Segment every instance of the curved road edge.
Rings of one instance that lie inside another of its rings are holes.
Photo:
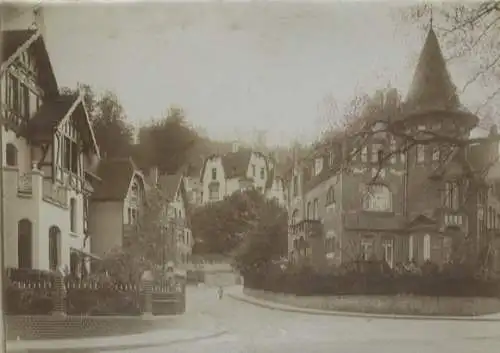
[[[259,307],[287,312],[314,315],[347,317],[367,319],[404,320],[422,320],[445,321],[455,321],[490,322],[500,322],[500,314],[496,314],[470,317],[444,316],[403,315],[389,314],[377,314],[350,312],[331,311],[325,310],[302,308],[277,303],[265,300],[257,299],[243,293],[241,289],[233,289],[226,294],[226,295],[232,299],[254,305]]]
[[[149,340],[141,340],[141,342],[120,343],[127,338],[119,336],[112,338],[117,343],[101,341],[97,338],[89,342],[83,342],[80,340],[60,340],[21,342],[7,342],[7,352],[21,352],[25,353],[38,352],[67,352],[73,353],[95,351],[97,352],[112,351],[158,347],[165,347],[178,344],[194,342],[216,338],[227,334],[228,330],[220,330],[206,335],[201,334],[189,337],[167,340],[160,340],[156,342]]]

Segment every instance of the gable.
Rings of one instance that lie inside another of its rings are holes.
[[[51,142],[54,134],[57,129],[66,134],[73,134],[78,132],[84,144],[84,149],[93,151],[99,157],[99,150],[91,124],[83,100],[81,96],[66,95],[62,95],[55,99],[45,102],[35,114],[28,122],[27,127],[28,138],[34,143]],[[75,132],[71,132],[74,128]]]
[[[222,162],[222,157],[221,157],[217,155],[213,155],[209,157],[207,157],[204,161],[203,166],[200,172],[200,182],[202,182],[203,183],[205,176],[206,173],[211,173],[211,168],[216,168],[221,171],[224,172],[224,168]],[[209,175],[208,174],[209,180],[211,180],[211,176]],[[218,178],[216,179],[219,179],[219,175]]]
[[[52,97],[57,97],[59,93],[57,83],[45,43],[39,31],[31,30],[12,30],[0,32],[2,43],[0,52],[1,56],[1,63],[0,74],[4,74],[7,69],[12,69],[21,76],[28,74],[25,68],[28,61],[28,68],[31,67],[34,71],[32,72],[40,89],[43,91],[43,99],[49,99]]]
[[[422,214],[420,214],[412,219],[408,224],[408,227],[412,228],[413,227],[431,225],[435,225],[436,223],[436,221],[426,215]]]

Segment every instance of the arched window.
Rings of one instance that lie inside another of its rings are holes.
[[[369,211],[373,211],[388,212],[392,211],[392,194],[387,186],[380,184],[375,184],[367,187],[365,192],[363,196],[363,209]]]
[[[319,202],[317,198],[315,200],[314,198],[313,209],[313,219],[315,220],[319,219]]]
[[[312,207],[311,202],[308,202],[307,204],[306,215],[306,219],[310,219],[310,218],[312,215]]]
[[[17,149],[14,144],[10,143],[9,142],[6,146],[6,165],[9,166],[17,166],[18,164],[18,153]]]
[[[60,249],[61,233],[60,229],[56,226],[52,226],[49,230],[49,268],[52,270],[57,270],[60,264]]]
[[[328,190],[327,193],[326,200],[326,204],[327,206],[332,204],[335,203],[335,198],[334,189],[332,185]]]
[[[18,268],[32,268],[33,264],[32,263],[32,224],[30,220],[26,219],[23,219],[18,222]]]

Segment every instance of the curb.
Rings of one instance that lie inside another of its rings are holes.
[[[455,321],[478,322],[500,322],[500,318],[476,316],[469,317],[445,316],[404,315],[392,314],[376,314],[352,312],[329,311],[288,306],[282,304],[270,302],[266,302],[262,300],[258,301],[250,298],[246,298],[238,295],[227,293],[227,296],[234,300],[243,302],[260,307],[279,311],[296,313],[313,315],[326,316],[349,317],[363,319],[401,320],[441,321]]]
[[[165,347],[177,344],[200,341],[208,339],[216,338],[228,333],[227,329],[207,335],[180,339],[168,341],[149,343],[123,344],[102,346],[98,344],[75,348],[62,347],[62,348],[57,347],[45,348],[25,348],[7,347],[9,352],[21,352],[25,353],[38,352],[62,352],[73,353],[95,351],[99,352],[132,349],[136,349],[158,347]]]

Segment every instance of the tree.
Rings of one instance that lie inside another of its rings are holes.
[[[265,199],[258,191],[254,190],[236,192],[221,201],[212,203],[194,210],[191,217],[192,232],[196,242],[193,252],[200,253],[214,253],[230,255],[239,244],[245,235],[255,225],[258,220],[259,209],[265,204]]]
[[[152,121],[148,124],[140,129],[139,134],[139,147],[138,155],[143,167],[147,169],[153,166],[158,166],[160,172],[171,174],[176,173],[187,161],[187,157],[190,150],[198,140],[198,136],[194,129],[187,123],[184,112],[181,108],[173,107],[168,110],[166,117]]]
[[[483,107],[489,105],[499,98],[500,90],[500,1],[483,1],[462,3],[447,2],[415,5],[404,9],[401,14],[403,21],[413,23],[424,23],[428,25],[432,17],[433,26],[442,35],[445,48],[451,51],[447,61],[456,61],[463,58],[467,59],[467,67],[473,66],[469,79],[461,90],[464,91],[477,81],[483,86],[490,86],[489,93],[478,111],[482,111]]]
[[[103,156],[107,158],[113,158],[126,157],[130,156],[133,139],[134,129],[128,122],[123,108],[116,95],[108,91],[96,101],[94,115],[92,121],[98,145]]]
[[[253,227],[250,228],[233,254],[236,267],[243,272],[255,269],[263,269],[267,268],[271,265],[273,260],[279,259],[287,254],[287,242],[288,236],[287,213],[285,209],[279,206],[277,202],[273,200],[268,200],[260,207]]]
[[[80,85],[80,90],[83,95],[84,102],[92,124],[99,149],[103,158],[117,158],[130,156],[133,141],[134,129],[132,125],[128,123],[126,115],[123,107],[120,103],[118,97],[113,93],[109,91],[98,97],[89,85]],[[67,88],[62,88],[61,94],[79,94],[78,91]]]
[[[161,265],[163,260],[163,252],[167,246],[165,234],[164,230],[166,225],[166,209],[167,201],[159,188],[150,188],[146,193],[146,199],[142,209],[140,211],[138,221],[132,233],[128,238],[124,248],[126,252],[131,254],[135,257],[143,260],[152,265]]]

